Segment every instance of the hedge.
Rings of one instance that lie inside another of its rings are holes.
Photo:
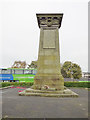
[[[33,85],[33,83],[31,82],[2,82],[0,87],[13,86],[11,85],[16,86],[22,86],[25,87],[23,86],[28,87]],[[64,85],[67,87],[77,87],[90,88],[90,82],[64,82]]]
[[[90,88],[90,82],[84,82],[86,81],[82,82],[78,82],[74,81],[76,82],[64,82],[64,85],[67,87],[81,87],[86,88]]]
[[[13,86],[11,85],[16,86],[23,86],[24,88],[24,86],[28,87],[33,85],[33,83],[31,82],[2,82],[0,87]]]

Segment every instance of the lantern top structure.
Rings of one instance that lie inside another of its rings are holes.
[[[44,13],[46,14],[36,14],[39,28],[43,27],[41,28],[48,27],[55,27],[60,28],[61,27],[62,17],[63,19],[63,14],[54,14],[56,13],[52,14],[53,13],[48,14]]]

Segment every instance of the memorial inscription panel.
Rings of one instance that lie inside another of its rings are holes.
[[[55,30],[44,30],[43,44],[43,48],[55,48]]]

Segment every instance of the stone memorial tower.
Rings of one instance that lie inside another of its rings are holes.
[[[61,25],[63,14],[36,14],[37,16],[38,25],[40,29],[40,41],[39,45],[38,62],[38,66],[37,73],[34,78],[34,85],[32,87],[28,88],[21,92],[19,92],[19,95],[24,96],[36,96],[53,97],[78,97],[78,94],[77,94],[69,89],[65,87],[64,86],[64,79],[61,74],[60,61],[59,41],[59,29],[61,26]]]
[[[48,86],[50,88],[55,88],[56,90],[60,90],[64,89],[64,80],[61,74],[60,60],[59,37],[59,29],[61,26],[61,25],[63,14],[36,14],[39,28],[40,28],[40,40],[39,45],[38,62],[38,66],[37,73],[34,79],[34,89],[41,89],[45,86]]]

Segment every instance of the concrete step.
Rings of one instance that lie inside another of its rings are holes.
[[[29,88],[21,92],[19,92],[20,97],[21,96],[35,96],[48,97],[78,97],[78,94],[77,94],[69,89],[66,89],[62,91],[64,92],[58,91],[49,91],[35,90],[30,88],[29,90]],[[55,92],[56,92],[56,93],[55,94]]]
[[[59,93],[63,93],[65,91],[61,90],[63,91],[55,91],[43,90],[36,90],[28,88],[28,89],[25,90],[25,92],[36,93],[52,93],[56,94]]]

